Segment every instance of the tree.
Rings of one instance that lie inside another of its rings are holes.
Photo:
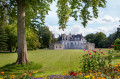
[[[85,37],[88,42],[93,43],[94,43],[95,35],[96,34],[90,33],[92,34],[87,34]]]
[[[115,41],[114,45],[114,49],[117,50],[119,50],[120,52],[120,39],[118,37]]]
[[[0,7],[2,7],[2,10],[8,9],[9,13],[15,12],[14,13],[18,12],[17,13],[17,34],[18,50],[18,55],[17,62],[15,63],[20,64],[23,62],[25,64],[28,62],[27,53],[26,36],[25,33],[25,26],[27,24],[31,21],[31,17],[33,19],[38,14],[40,15],[39,18],[41,22],[41,23],[43,26],[45,22],[45,15],[49,13],[47,12],[50,10],[49,6],[51,5],[49,4],[53,2],[53,0],[1,0],[0,3]],[[58,0],[57,3],[58,10],[57,11],[58,16],[59,20],[58,24],[60,25],[60,28],[64,30],[64,29],[67,25],[65,24],[67,23],[70,16],[75,18],[76,21],[78,17],[79,16],[79,18],[83,20],[82,24],[83,24],[84,28],[85,27],[88,21],[92,19],[92,17],[97,18],[98,16],[98,9],[96,8],[101,7],[103,7],[104,8],[106,4],[106,0],[91,0],[93,1],[89,0]],[[91,7],[93,10],[93,16],[91,15],[90,14],[89,8]],[[25,13],[29,13],[29,17],[27,17],[26,18]],[[25,17],[27,21],[26,20],[26,24],[25,23]],[[79,12],[79,15],[77,15],[78,14]]]
[[[9,46],[7,47],[10,51],[11,52],[12,52],[14,48],[14,51],[17,47],[17,25],[15,24],[10,24],[12,25],[8,25],[4,26],[5,31],[6,35],[8,38],[6,42],[6,46]],[[32,31],[32,29],[28,28],[26,30],[26,39],[28,48],[26,48],[32,50],[38,48],[40,45],[38,38],[39,38],[37,34]]]
[[[6,23],[7,17],[5,14],[6,13],[5,9],[4,11],[2,11],[2,7],[0,7],[0,51],[5,50],[7,49],[7,45],[6,42],[8,38],[6,32],[5,34],[5,30],[3,26],[4,26],[8,23]]]
[[[48,48],[50,43],[52,42],[52,33],[49,29],[48,27],[41,27],[39,31],[39,35],[40,41],[42,48]]]
[[[41,44],[39,42],[39,38],[37,34],[32,31],[32,29],[28,28],[26,30],[26,37],[27,45],[27,49],[32,50],[34,50],[40,47]]]
[[[8,38],[6,33],[5,32],[5,31],[1,25],[0,27],[0,51],[7,49],[7,45],[6,42]]]
[[[106,47],[106,43],[107,39],[105,34],[102,32],[97,32],[95,36],[94,43],[95,41],[95,46],[101,48]]]
[[[57,38],[55,38],[54,34],[52,34],[52,38],[51,43],[55,43],[57,40]]]
[[[17,25],[15,24],[10,24],[12,25],[8,25],[4,26],[5,30],[6,33],[8,38],[6,43],[7,43],[9,51],[12,52],[14,48],[14,50],[15,50],[17,46]]]
[[[113,32],[115,33],[110,34],[107,39],[107,47],[108,47],[114,44],[114,42],[117,38],[117,32]]]

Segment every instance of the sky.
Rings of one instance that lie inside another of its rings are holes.
[[[49,11],[49,15],[46,16],[46,21],[45,19],[46,24],[55,36],[56,37],[57,37],[61,34],[82,34],[84,36],[90,33],[102,32],[106,34],[106,36],[108,36],[116,31],[117,31],[117,26],[118,28],[120,24],[119,19],[120,21],[120,0],[107,0],[106,8],[98,8],[99,12],[99,17],[96,19],[92,19],[94,20],[89,21],[85,29],[83,26],[84,25],[82,25],[80,20],[74,21],[74,18],[70,17],[69,20],[70,21],[66,24],[68,25],[64,31],[60,30],[59,27],[58,23],[59,19],[58,19],[56,11],[57,11],[56,2],[53,2],[51,6],[50,5],[51,11]]]

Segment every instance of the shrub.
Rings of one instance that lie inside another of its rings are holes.
[[[92,52],[88,51],[88,54],[83,55],[83,59],[80,61],[82,70],[82,72],[87,73],[91,72],[89,71],[97,72],[104,68],[105,68],[106,64],[107,66],[107,60],[109,65],[110,65],[112,61],[112,56],[113,58],[112,53],[114,52],[110,50],[108,53],[109,53],[109,56],[107,57],[101,56],[104,55],[105,55],[104,52],[99,51],[101,50],[97,51],[93,50],[91,51],[95,53],[90,53]]]
[[[114,45],[114,49],[117,50],[119,50],[120,52],[120,39],[118,37],[115,41]]]

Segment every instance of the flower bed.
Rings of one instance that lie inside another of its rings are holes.
[[[118,64],[114,66],[110,65],[111,66],[106,67],[100,71],[98,72],[94,72],[90,70],[89,69],[89,73],[85,73],[79,72],[71,71],[67,73],[63,73],[58,75],[51,75],[45,76],[39,75],[41,76],[35,76],[36,73],[38,73],[38,71],[26,72],[18,76],[19,75],[14,75],[12,72],[11,75],[7,75],[3,72],[1,72],[1,75],[4,77],[0,78],[1,79],[119,79],[120,77],[120,63],[118,63]]]

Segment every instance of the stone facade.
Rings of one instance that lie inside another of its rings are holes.
[[[71,35],[67,35],[63,34],[59,37],[58,42],[54,43],[55,44],[50,44],[50,49],[94,49],[95,48],[95,44],[93,43],[86,42],[88,41],[81,35],[83,34]]]
[[[55,44],[50,44],[49,47],[51,49],[64,49],[64,45],[63,45],[60,43],[53,43]]]

